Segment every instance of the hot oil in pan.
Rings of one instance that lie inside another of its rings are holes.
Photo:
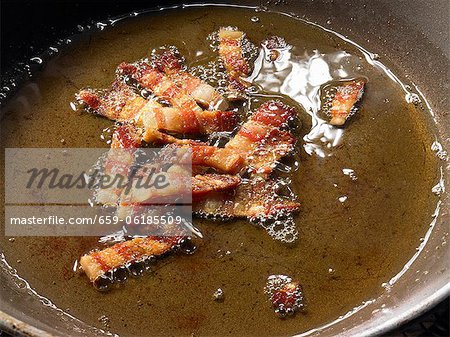
[[[339,38],[316,27],[285,16],[246,9],[206,7],[167,11],[126,20],[99,32],[88,34],[50,61],[38,79],[20,92],[21,98],[10,102],[3,123],[3,147],[107,147],[100,135],[112,122],[91,115],[75,113],[68,107],[76,91],[85,86],[107,88],[113,80],[115,68],[121,61],[133,61],[148,55],[152,49],[164,45],[175,45],[186,58],[189,66],[203,66],[216,57],[206,37],[221,26],[238,26],[256,44],[272,35],[282,36],[292,46],[277,65],[269,64],[260,54],[253,77],[254,83],[266,89],[252,101],[252,107],[269,98],[277,97],[299,108],[301,121],[298,170],[292,175],[302,210],[295,218],[300,237],[292,246],[273,240],[265,231],[244,221],[223,223],[198,220],[196,224],[205,236],[195,254],[172,256],[158,264],[154,272],[137,279],[130,279],[124,286],[106,293],[97,292],[84,277],[71,271],[75,260],[97,245],[97,238],[17,238],[12,242],[5,238],[0,240],[6,259],[37,292],[86,323],[124,335],[289,335],[317,327],[334,319],[384,291],[381,285],[397,273],[414,253],[429,225],[436,201],[430,190],[437,180],[437,162],[431,150],[432,134],[425,112],[406,101],[403,89],[378,68],[368,63],[359,50]],[[319,110],[323,84],[344,78],[364,76],[368,82],[360,110],[348,123],[345,130],[329,128]],[[268,303],[264,288],[268,275],[285,274],[302,283],[306,299],[305,311],[283,321],[275,316]],[[223,291],[223,301],[213,301],[213,294],[220,287]]]

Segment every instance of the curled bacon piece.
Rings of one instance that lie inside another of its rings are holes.
[[[164,202],[167,198],[171,199],[175,196],[180,198],[187,193],[192,193],[193,198],[205,195],[212,192],[224,191],[236,188],[239,184],[241,180],[239,176],[233,175],[206,174],[198,175],[188,178],[184,176],[187,173],[170,171],[165,175],[170,183],[168,187],[163,189],[149,188],[132,188],[126,195],[122,193],[120,200],[120,206],[141,205],[150,205],[155,201],[160,204]]]
[[[356,102],[360,100],[362,96],[364,91],[364,87],[365,83],[361,80],[355,80],[357,81],[352,81],[346,84],[337,86],[335,95],[332,102],[331,108],[329,112],[331,116],[330,124],[340,126],[344,124],[350,115],[353,107]]]
[[[89,89],[81,90],[77,97],[88,106],[88,107],[104,117],[121,122],[134,121],[136,125],[145,129],[143,136],[145,141],[150,142],[157,140],[161,140],[162,142],[169,141],[171,137],[166,137],[159,131],[181,134],[209,134],[216,131],[228,131],[233,129],[237,121],[234,113],[230,111],[205,111],[201,110],[198,112],[172,107],[164,107],[154,100],[147,100],[134,93],[128,86],[121,82],[117,81],[113,83],[111,90],[102,93]]]
[[[272,36],[262,42],[262,46],[268,59],[273,62],[282,60],[281,59],[284,51],[285,51],[291,48],[290,47],[282,37],[276,36]]]
[[[174,146],[191,149],[192,157],[192,165],[195,166],[211,167],[222,173],[236,174],[245,166],[245,159],[240,154],[233,150],[224,148],[220,148],[213,146],[209,146],[202,143],[191,143],[189,144],[176,145]]]
[[[242,94],[249,85],[249,83],[244,80],[243,77],[247,77],[250,73],[250,67],[244,56],[243,47],[243,39],[245,34],[242,31],[234,30],[227,28],[221,28],[218,33],[219,41],[219,55],[222,60],[227,71],[230,82],[230,86],[229,88],[231,93],[229,96],[230,99],[239,99],[242,95]]]
[[[121,198],[120,202],[117,206],[116,215],[119,219],[131,218],[141,214],[153,214],[157,216],[163,216],[176,207],[175,198],[178,203],[183,196],[188,191],[179,186],[184,182],[178,183],[175,181],[176,177],[172,177],[170,181],[171,186],[163,191],[152,189],[145,189],[133,190]],[[240,184],[241,180],[240,176],[212,174],[204,174],[200,175],[196,175],[190,178],[190,188],[189,193],[194,200],[208,195],[212,193],[220,193],[233,190]],[[149,230],[154,231],[155,229],[145,225],[143,227],[139,224],[140,228],[134,228],[133,231],[140,230],[138,231],[146,236]],[[202,237],[200,232],[191,225],[186,226],[195,234]],[[169,229],[170,225],[161,228],[166,233]],[[164,204],[164,207],[147,207],[145,206],[152,206]],[[180,229],[175,233],[179,234],[186,229]],[[190,202],[190,198],[183,202]]]
[[[141,142],[139,132],[133,125],[122,125],[117,127],[114,131],[111,144],[111,148],[108,153],[104,163],[104,174],[109,175],[114,177],[121,176],[125,184],[130,168],[134,162],[134,152],[137,147],[139,147]],[[123,190],[117,186],[110,186],[112,187],[97,189],[95,197],[97,202],[104,205],[116,205]]]
[[[136,238],[115,244],[108,248],[98,251],[94,251],[81,257],[80,262],[81,268],[92,283],[98,283],[103,277],[103,281],[112,281],[107,278],[106,274],[133,263],[154,257],[161,256],[175,249],[182,241],[184,237],[161,237],[149,236],[151,237]],[[101,287],[101,283],[96,285]]]
[[[162,143],[169,143],[178,142],[177,140],[161,135],[160,131],[185,135],[210,134],[214,132],[231,130],[235,127],[237,120],[235,114],[231,111],[211,111],[207,110],[194,113],[191,111],[170,107],[164,107],[155,101],[150,101],[143,109],[137,124],[142,124],[145,128],[144,139],[146,142],[159,141]]]
[[[197,103],[206,108],[212,110],[225,110],[228,108],[228,104],[226,100],[216,89],[199,78],[191,74],[183,69],[183,63],[181,57],[177,56],[172,50],[166,50],[156,58],[155,63],[157,69],[163,72],[180,88],[188,93]]]
[[[141,147],[141,139],[139,131],[133,124],[124,124],[118,126],[114,131],[112,138],[111,147],[113,149],[133,149]]]
[[[173,201],[173,197],[176,196],[181,198],[186,197],[191,194],[191,183],[190,170],[184,165],[173,164],[167,169],[156,172],[157,165],[143,166],[136,175],[136,179],[130,180],[130,186],[128,190],[124,189],[121,195],[120,202],[121,205],[139,204],[151,203],[156,200],[160,204],[168,199]],[[145,178],[141,180],[148,180],[150,175],[155,174],[163,183],[159,185],[151,184],[148,187],[141,183],[137,184],[140,178]]]
[[[277,194],[277,182],[273,180],[266,180],[258,178],[248,180],[242,180],[238,187],[231,193],[213,193],[209,194],[204,198],[197,199],[193,206],[193,211],[200,216],[207,216],[230,218],[244,218],[251,219],[257,217],[268,217],[284,211],[291,213],[298,210],[300,205],[296,202]]]
[[[145,105],[147,101],[135,93],[127,86],[119,81],[114,81],[110,90],[83,89],[76,95],[77,99],[86,105],[89,109],[102,116],[115,121],[123,122],[133,120],[138,114],[141,108]]]
[[[288,127],[289,121],[295,117],[297,113],[293,108],[289,107],[278,101],[270,101],[261,105],[241,128],[235,136],[225,146],[226,149],[232,150],[239,154],[246,159],[246,163],[253,172],[266,174],[271,172],[280,158],[288,154],[294,150],[295,138],[290,132],[280,129]]]

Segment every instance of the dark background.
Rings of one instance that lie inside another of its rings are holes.
[[[126,13],[151,7],[159,1],[152,0],[139,1],[135,0],[122,1],[118,0],[77,1],[71,0],[1,0],[0,4],[1,18],[1,69],[2,77],[19,62],[27,62],[30,58],[39,54],[60,38],[68,37],[77,31],[77,25],[85,25]],[[169,6],[177,1],[165,0],[158,3]]]
[[[99,21],[105,21],[110,18],[159,5],[168,6],[181,2],[176,0],[90,0],[0,0],[1,23],[0,36],[0,107],[13,95],[17,89],[30,78],[25,65],[30,64],[30,74],[38,74],[40,66],[29,61],[31,57],[41,56],[42,52],[48,52],[50,46],[58,47],[57,41],[79,33],[78,26],[92,25]]]
[[[77,25],[83,26],[107,19],[119,15],[148,8],[158,4],[168,6],[177,2],[173,0],[165,0],[161,1],[153,0],[138,1],[134,0],[111,0],[107,1],[101,0],[84,1],[64,0],[1,0],[0,7],[1,16],[0,59],[1,81],[4,86],[10,79],[20,75],[23,71],[21,64],[28,63],[30,58],[40,54],[59,39],[67,37],[78,32]],[[432,336],[445,337],[450,336],[449,329],[449,300],[447,299],[429,312],[393,332],[388,336],[398,336],[419,337]],[[7,334],[0,332],[0,337]]]

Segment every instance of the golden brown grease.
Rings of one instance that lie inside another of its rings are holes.
[[[361,109],[348,126],[342,145],[334,149],[333,156],[324,159],[301,152],[301,166],[295,177],[295,184],[302,206],[296,220],[301,236],[295,245],[287,246],[273,240],[261,229],[242,221],[226,223],[196,221],[205,238],[193,256],[173,256],[159,264],[155,273],[128,282],[125,286],[107,293],[95,291],[85,277],[72,272],[73,262],[96,245],[96,238],[33,238],[17,237],[13,243],[2,237],[0,243],[7,259],[40,295],[47,297],[59,307],[89,324],[103,328],[98,318],[105,314],[109,319],[110,330],[121,335],[155,336],[184,335],[227,335],[242,336],[287,335],[302,332],[333,320],[364,301],[375,297],[383,291],[381,285],[397,273],[413,254],[428,226],[436,200],[432,197],[431,188],[437,178],[437,163],[430,149],[432,140],[426,113],[405,101],[401,88],[380,72],[366,64],[365,74],[369,79]],[[99,133],[112,122],[91,115],[75,113],[68,107],[76,91],[85,86],[108,87],[113,79],[116,66],[123,61],[134,61],[149,54],[151,49],[166,44],[176,45],[191,63],[200,64],[215,57],[204,40],[209,33],[224,25],[235,25],[247,32],[249,38],[256,43],[273,34],[282,36],[300,52],[318,50],[323,53],[345,50],[356,55],[361,55],[359,51],[332,35],[298,21],[274,14],[258,13],[259,23],[250,21],[255,11],[226,8],[196,8],[139,17],[84,37],[52,60],[34,83],[39,95],[32,94],[32,84],[18,93],[31,99],[29,109],[14,99],[4,111],[2,147],[105,147]],[[263,290],[267,277],[272,274],[286,274],[302,283],[307,301],[305,312],[284,320],[278,319],[270,308]],[[353,168],[359,180],[353,181],[342,173],[342,168]],[[218,287],[224,290],[224,302],[213,301],[213,293]],[[309,117],[303,111],[301,118],[304,122],[302,135],[309,130]],[[349,199],[342,204],[337,198],[346,194]],[[204,55],[197,60],[194,53],[201,49]]]

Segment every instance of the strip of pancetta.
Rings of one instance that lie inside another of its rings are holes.
[[[234,175],[208,174],[197,175],[187,178],[184,173],[177,168],[176,170],[171,170],[166,174],[167,180],[171,184],[165,188],[140,188],[132,187],[126,195],[122,194],[120,202],[120,206],[146,206],[174,204],[174,196],[179,200],[185,194],[191,194],[193,199],[207,195],[208,193],[225,191],[234,189],[241,183],[241,177]],[[188,185],[189,189],[186,188]]]
[[[227,101],[220,92],[218,92],[215,88],[199,78],[186,71],[181,57],[171,50],[167,50],[156,56],[154,63],[156,68],[167,75],[170,80],[177,86],[188,93],[199,104],[203,107],[210,110],[225,110],[229,107]]]
[[[118,203],[123,187],[120,187],[127,184],[130,169],[134,162],[134,153],[136,148],[140,147],[141,141],[141,137],[138,130],[132,125],[120,125],[114,131],[111,143],[111,147],[104,161],[102,173],[121,183],[121,186],[115,185],[108,187],[97,189],[95,195],[96,202],[103,205],[115,206]]]
[[[240,99],[245,96],[245,91],[249,84],[244,78],[249,76],[250,72],[250,67],[244,55],[243,46],[243,41],[245,34],[241,31],[228,27],[226,28],[221,28],[218,33],[219,43],[219,56],[223,63],[227,72],[230,84],[229,89],[230,92],[228,96],[229,100],[236,99]]]
[[[289,126],[289,122],[298,114],[294,109],[278,101],[270,101],[261,105],[253,114],[242,126],[235,136],[225,145],[225,149],[231,150],[241,155],[246,160],[246,164],[253,173],[267,174],[271,172],[276,165],[278,160],[292,152],[294,148],[296,140],[290,131],[286,130]]]
[[[210,146],[204,143],[192,141],[193,142],[175,143],[169,147],[190,149],[192,164],[194,169],[200,167],[212,168],[221,173],[234,174],[239,173],[244,167],[246,162],[244,157],[239,153],[232,149],[221,148],[214,146]]]
[[[111,90],[105,91],[97,91],[90,89],[85,89],[80,91],[77,96],[89,109],[104,117],[120,122],[128,122],[133,121],[137,126],[146,129],[143,136],[145,141],[150,142],[160,139],[164,142],[165,137],[159,133],[166,132],[184,135],[207,134],[218,131],[229,131],[233,129],[236,123],[236,117],[234,113],[230,111],[204,111],[202,110],[195,112],[191,110],[163,106],[155,100],[147,100],[136,94],[132,89],[122,82],[117,81],[113,83]]]
[[[193,210],[195,214],[205,217],[222,218],[246,218],[250,220],[257,217],[266,217],[273,216],[280,212],[286,212],[291,213],[297,211],[300,205],[295,201],[277,194],[278,183],[274,180],[265,180],[260,177],[256,177],[249,180],[242,180],[238,187],[228,193],[223,192],[217,193],[211,193],[204,197],[196,200],[193,204]]]
[[[179,203],[184,198],[184,204],[190,200],[195,200],[216,193],[224,193],[237,189],[242,179],[236,175],[208,174],[194,175],[187,182],[185,172],[181,174],[182,178],[176,176],[177,173],[172,170],[168,173],[170,184],[168,187],[162,190],[153,188],[133,188],[127,193],[122,193],[117,207],[116,214],[120,219],[126,219],[145,212],[158,212],[162,209],[154,206],[163,205],[166,213],[170,206],[175,206],[174,197]],[[190,196],[186,195],[188,191]],[[185,187],[181,186],[185,183]]]
[[[122,267],[147,259],[162,256],[176,248],[184,238],[183,237],[161,236],[149,236],[147,237],[140,237],[115,244],[105,249],[91,252],[85,255],[80,258],[80,266],[91,282],[95,284],[102,278],[106,277],[107,273],[112,272]],[[112,278],[112,276],[107,277]]]
[[[166,74],[147,62],[142,60],[135,63],[121,63],[116,71],[119,76],[127,76],[136,81],[143,87],[151,91],[161,99],[165,100],[173,106],[192,113],[199,112],[203,110],[197,103],[193,97],[184,89],[176,85]]]
[[[365,83],[361,80],[355,80],[336,87],[336,92],[332,101],[331,108],[329,111],[329,115],[331,116],[330,124],[334,125],[339,126],[343,125],[350,116],[352,109],[356,103],[360,100],[362,96],[364,91],[364,87]]]

